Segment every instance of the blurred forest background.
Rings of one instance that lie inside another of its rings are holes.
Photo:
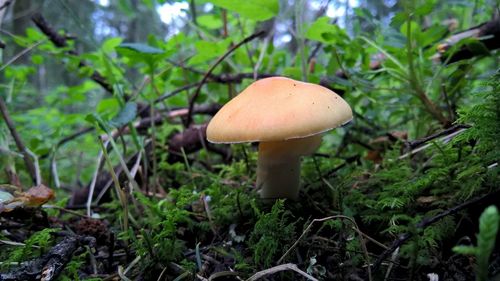
[[[0,0],[0,76],[2,121],[0,139],[1,166],[0,207],[0,273],[0,280],[35,280],[41,274],[49,275],[44,280],[294,280],[429,280],[428,274],[436,274],[444,280],[500,279],[500,254],[495,242],[498,226],[500,141],[499,55],[500,13],[498,0],[398,1],[328,0],[178,0]],[[350,124],[326,134],[319,152],[303,161],[301,201],[278,200],[272,207],[259,201],[255,188],[256,147],[250,144],[216,145],[205,142],[206,124],[220,107],[258,78],[284,76],[323,85],[339,94],[351,105],[355,118]]]

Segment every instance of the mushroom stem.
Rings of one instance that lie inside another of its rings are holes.
[[[261,142],[259,145],[259,154],[257,172],[257,187],[261,189],[260,194],[262,199],[267,199],[286,198],[294,200],[298,199],[300,183],[300,166],[301,156],[313,153],[319,146],[321,142],[321,134],[308,137],[274,142]]]
[[[300,183],[300,156],[282,157],[274,158],[272,154],[267,154],[263,155],[259,155],[257,173],[257,187],[261,188],[260,194],[261,198],[267,199],[288,198],[294,200],[298,199]]]

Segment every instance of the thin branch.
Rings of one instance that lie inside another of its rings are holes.
[[[93,196],[97,180],[101,166],[101,164],[103,157],[103,152],[104,151],[100,150],[97,157],[96,169],[95,169],[93,177],[91,183],[89,187],[88,197],[87,198],[86,205],[87,217],[91,217],[92,213],[91,209]],[[103,145],[106,150],[107,148],[109,141],[105,141]]]
[[[24,144],[16,129],[12,120],[9,115],[7,107],[4,101],[3,97],[0,96],[0,110],[3,118],[14,140],[19,151],[23,156],[24,162],[28,172],[30,175],[34,184],[38,183],[37,182],[37,174],[35,165],[28,150]]]
[[[7,62],[4,64],[0,66],[0,72],[2,71],[17,60],[25,55],[38,46],[46,41],[46,39],[42,40],[41,40],[26,48],[14,56]]]
[[[258,280],[262,278],[267,275],[277,273],[277,272],[291,270],[296,272],[303,276],[312,281],[318,281],[318,279],[317,279],[303,271],[298,268],[296,264],[290,263],[286,263],[288,264],[282,264],[256,273],[246,280],[247,281],[253,281]]]
[[[312,59],[313,60],[321,48],[322,47],[322,43],[320,42],[318,42],[313,49],[308,58],[307,61],[309,63],[310,63]]]
[[[244,44],[248,43],[254,39],[262,36],[266,34],[266,31],[259,31],[245,38],[237,44],[230,47],[226,52],[226,53],[219,57],[206,73],[201,81],[198,86],[194,94],[191,98],[189,102],[189,106],[188,113],[185,123],[185,127],[189,127],[192,121],[192,114],[194,105],[200,93],[202,87],[209,78],[210,75],[217,66],[234,51]]]
[[[2,10],[8,7],[12,2],[11,0],[9,0],[5,1],[0,7],[0,10]]]
[[[40,13],[36,13],[32,16],[32,20],[35,24],[49,39],[55,46],[60,48],[64,48],[68,47],[67,41],[66,37],[61,35],[54,30]],[[94,71],[90,78],[101,86],[103,89],[112,94],[114,91],[112,85],[108,83],[102,74],[97,71]],[[74,56],[78,56],[78,53],[74,50],[70,50],[66,53]],[[80,68],[88,66],[85,62],[81,61],[80,60],[79,67]]]
[[[434,134],[427,136],[423,138],[414,140],[407,143],[407,145],[410,149],[414,149],[430,141],[440,137],[443,136],[450,134],[462,129],[467,129],[471,127],[470,125],[462,124],[457,124]]]

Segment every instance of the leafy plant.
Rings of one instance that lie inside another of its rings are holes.
[[[475,256],[476,260],[476,280],[480,281],[484,281],[488,280],[488,273],[489,259],[494,248],[500,222],[500,214],[495,206],[490,206],[484,210],[479,219],[479,232],[477,235],[477,246],[455,246],[452,251],[462,254]]]
[[[53,233],[61,229],[47,228],[40,231],[33,233],[29,238],[24,241],[24,245],[20,246],[16,246],[9,251],[3,253],[4,261],[1,265],[3,271],[4,270],[13,264],[23,261],[28,260],[41,255],[53,244],[54,240],[52,234]]]
[[[271,266],[273,261],[277,260],[278,257],[284,253],[294,240],[295,236],[295,223],[291,222],[290,212],[285,210],[283,200],[278,200],[273,206],[270,212],[266,213],[261,213],[254,205],[254,209],[257,214],[258,220],[255,224],[254,228],[250,235],[249,246],[252,251],[253,260],[256,265],[267,267]]]

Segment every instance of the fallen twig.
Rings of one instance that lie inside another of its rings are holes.
[[[447,141],[471,127],[470,125],[462,124],[458,124],[444,130],[417,140],[411,141],[406,143],[407,148],[408,152],[400,156],[399,159],[405,158],[430,146],[429,142],[438,138],[442,137],[441,140],[446,143]]]
[[[24,263],[22,265],[7,273],[0,273],[0,280],[5,281],[15,281],[38,280],[50,281],[56,279],[71,259],[74,252],[79,248],[82,243],[94,243],[86,237],[84,237],[71,235],[66,237],[52,248],[49,252],[38,258]]]
[[[446,129],[431,135],[427,136],[423,138],[410,141],[407,144],[410,149],[414,149],[420,146],[421,145],[439,137],[449,135],[447,134],[453,133],[459,130],[463,129],[467,129],[471,127],[470,125],[462,124],[456,124]]]
[[[481,42],[488,50],[494,50],[500,48],[500,16],[497,14],[492,20],[480,24],[467,30],[455,34],[449,37],[442,43],[438,45],[438,53],[432,58],[442,62],[443,63],[452,63],[457,61],[471,58],[477,55],[474,51],[467,47],[463,47],[452,53],[446,52],[463,39],[468,38],[475,38]]]
[[[247,281],[254,281],[260,279],[265,276],[267,275],[276,273],[282,271],[291,270],[296,272],[310,280],[314,281],[318,281],[318,279],[317,279],[303,271],[298,268],[295,264],[291,263],[286,263],[288,264],[282,264],[256,273],[246,280]]]

